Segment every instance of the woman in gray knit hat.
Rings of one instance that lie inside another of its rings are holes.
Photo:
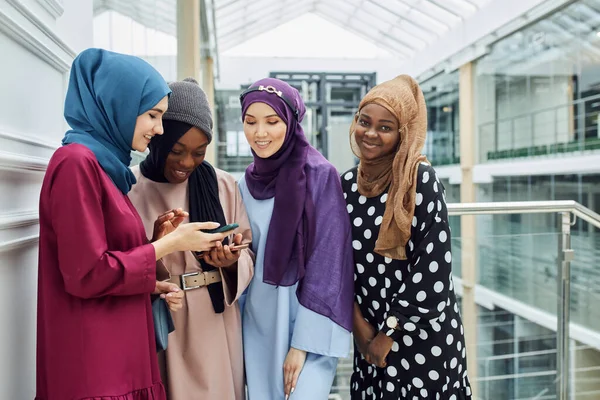
[[[189,211],[189,221],[214,221],[224,225],[232,223],[240,224],[234,235],[208,253],[177,252],[163,258],[163,275],[158,277],[179,285],[185,292],[182,311],[173,314],[175,329],[169,336],[167,349],[159,354],[163,380],[170,400],[242,400],[245,396],[240,312],[237,300],[249,283],[253,274],[253,262],[249,250],[241,248],[252,240],[248,218],[234,177],[204,161],[206,150],[212,139],[212,114],[205,94],[194,79],[188,78],[183,81],[168,84],[172,91],[168,109],[163,118],[164,134],[151,140],[149,156],[138,166],[132,169],[138,181],[128,195],[141,216],[148,234],[153,232],[156,215],[166,209]]]

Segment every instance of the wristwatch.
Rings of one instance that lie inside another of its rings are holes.
[[[399,323],[399,319],[394,316],[388,316],[386,320],[386,326],[390,329],[398,329]]]

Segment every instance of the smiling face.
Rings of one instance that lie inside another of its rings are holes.
[[[167,180],[171,183],[182,183],[186,181],[194,170],[204,161],[208,144],[208,136],[196,127],[192,127],[175,143],[168,156],[165,162],[164,175]]]
[[[162,116],[167,111],[168,105],[168,97],[166,96],[149,110],[137,117],[132,143],[132,149],[142,152],[146,150],[152,138],[156,135],[163,135]]]
[[[267,158],[275,154],[282,146],[286,136],[287,126],[284,121],[280,118],[273,108],[266,104],[259,102],[255,102],[250,105],[247,110],[244,119],[244,132],[247,140],[252,149],[259,158]]]
[[[396,117],[385,108],[377,104],[370,103],[361,109],[356,117],[356,121],[354,135],[362,157],[366,160],[375,160],[395,152],[397,150],[400,139],[399,125]]]

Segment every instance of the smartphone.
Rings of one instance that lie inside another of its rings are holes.
[[[240,226],[236,223],[232,223],[227,225],[221,226],[215,229],[209,230],[203,230],[203,232],[208,233],[219,233],[231,231],[239,227]]]
[[[249,248],[249,244],[247,243],[243,244],[237,245],[230,245],[229,247],[230,251],[237,251]]]

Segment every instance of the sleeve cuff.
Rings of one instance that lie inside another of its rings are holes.
[[[142,279],[142,284],[144,288],[144,292],[153,293],[156,287],[156,276],[157,266],[155,249],[152,244],[146,244],[141,247],[145,260],[144,264],[147,266],[144,270],[144,273]]]
[[[222,277],[223,287],[225,298],[225,304],[229,307],[233,305],[240,297],[242,295],[249,284],[253,276],[253,264],[250,256],[247,250],[243,250],[241,255],[237,262],[235,277],[228,276],[228,273],[221,268],[219,269]]]
[[[350,349],[351,341],[351,336],[349,332],[326,317],[317,313],[299,304],[298,312],[296,316],[291,343],[291,347],[311,353],[332,357],[346,357]]]

